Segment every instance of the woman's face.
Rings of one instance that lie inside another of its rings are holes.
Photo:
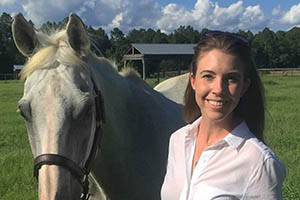
[[[196,102],[200,109],[203,118],[210,120],[219,122],[233,119],[233,111],[238,104],[241,96],[245,93],[250,84],[250,80],[245,80],[243,71],[243,67],[235,56],[223,52],[217,49],[213,49],[213,50],[206,52],[202,56],[198,58],[197,70],[195,75],[191,74],[190,79],[192,87],[195,91]]]

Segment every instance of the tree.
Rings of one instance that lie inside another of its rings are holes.
[[[53,33],[55,31],[63,29],[67,24],[68,20],[68,17],[65,18],[61,21],[57,23],[56,22],[52,22],[48,21],[45,23],[43,23],[39,29],[39,30],[49,34]]]
[[[122,58],[126,53],[130,47],[130,41],[127,39],[126,38],[122,31],[118,28],[114,28],[111,32],[111,37],[110,39],[111,47],[107,52],[107,56],[114,60],[118,66],[118,68],[121,68],[122,66]]]
[[[135,29],[131,30],[126,37],[129,42],[132,43],[168,43],[167,35],[163,33],[159,30],[156,31],[150,28],[146,30],[144,29],[138,29],[140,30]]]
[[[153,43],[168,43],[168,37],[165,33],[161,33],[161,31],[159,30],[157,30],[152,40]]]
[[[242,30],[239,30],[237,33],[244,36],[251,41],[253,40],[254,36],[254,35],[249,29],[247,32]]]
[[[11,16],[7,13],[4,12],[1,16],[0,19],[0,64],[1,68],[0,69],[0,73],[12,73],[13,71],[13,65],[16,64],[22,64],[25,62],[25,58],[20,54],[15,45],[13,39],[11,29],[11,25],[13,20]]]
[[[256,63],[259,68],[272,68],[277,66],[278,64],[278,59],[279,55],[277,49],[276,41],[276,37],[274,32],[267,28],[266,27],[263,31],[258,33],[254,38],[252,44],[253,51],[255,55],[255,59]]]
[[[100,55],[100,54],[97,49],[99,49],[104,56],[106,56],[107,52],[107,50],[111,47],[111,43],[108,36],[105,32],[101,27],[96,30],[91,26],[90,25],[88,29],[87,29],[91,40],[92,42],[92,51],[98,55]]]
[[[126,37],[127,40],[131,43],[147,43],[144,40],[146,33],[145,29],[139,29],[141,30],[134,29],[130,31],[129,32]]]
[[[295,27],[290,30],[286,32],[284,42],[288,45],[289,51],[289,57],[288,59],[290,62],[288,67],[300,67],[300,29],[299,27]],[[282,43],[281,45],[283,45]]]
[[[200,37],[201,34],[196,30],[194,30],[190,25],[188,26],[181,26],[172,33],[170,34],[169,38],[169,42],[172,43],[196,43],[199,41]]]

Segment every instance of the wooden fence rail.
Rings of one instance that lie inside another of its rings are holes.
[[[19,78],[18,74],[12,73],[8,74],[0,74],[0,80],[15,80]]]
[[[258,73],[261,75],[274,75],[293,76],[300,76],[300,68],[265,68],[261,69],[258,69]],[[176,71],[160,72],[160,77],[171,77],[188,72],[184,70],[181,71]],[[0,74],[0,80],[14,80],[19,78],[18,74],[16,73],[11,73],[9,74]],[[157,76],[156,74],[155,76]]]
[[[262,69],[258,69],[259,74],[262,75],[276,75],[293,76],[300,76],[300,68],[266,68]]]

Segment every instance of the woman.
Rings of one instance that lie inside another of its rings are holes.
[[[191,66],[190,81],[185,93],[185,117],[188,125],[176,131],[171,137],[169,147],[169,154],[167,171],[161,192],[162,200],[213,200],[254,199],[265,200],[282,199],[281,187],[285,176],[285,168],[269,147],[263,143],[264,115],[264,96],[262,83],[256,71],[251,54],[250,42],[241,35],[237,34],[217,31],[212,31],[204,34],[196,48]]]

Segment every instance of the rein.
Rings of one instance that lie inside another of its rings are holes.
[[[97,151],[100,147],[100,145],[103,133],[103,125],[105,122],[104,103],[103,98],[92,77],[91,78],[96,95],[95,97],[96,115],[96,128],[93,141],[92,148],[90,152],[89,156],[85,164],[84,168],[82,168],[76,163],[70,159],[66,157],[56,154],[42,154],[38,156],[34,159],[34,175],[38,180],[39,169],[44,165],[55,165],[63,167],[69,171],[70,171],[73,176],[78,180],[81,185],[83,190],[80,199],[83,200],[88,200],[90,196],[89,191],[89,187],[88,176],[91,169],[92,163],[95,159]]]

